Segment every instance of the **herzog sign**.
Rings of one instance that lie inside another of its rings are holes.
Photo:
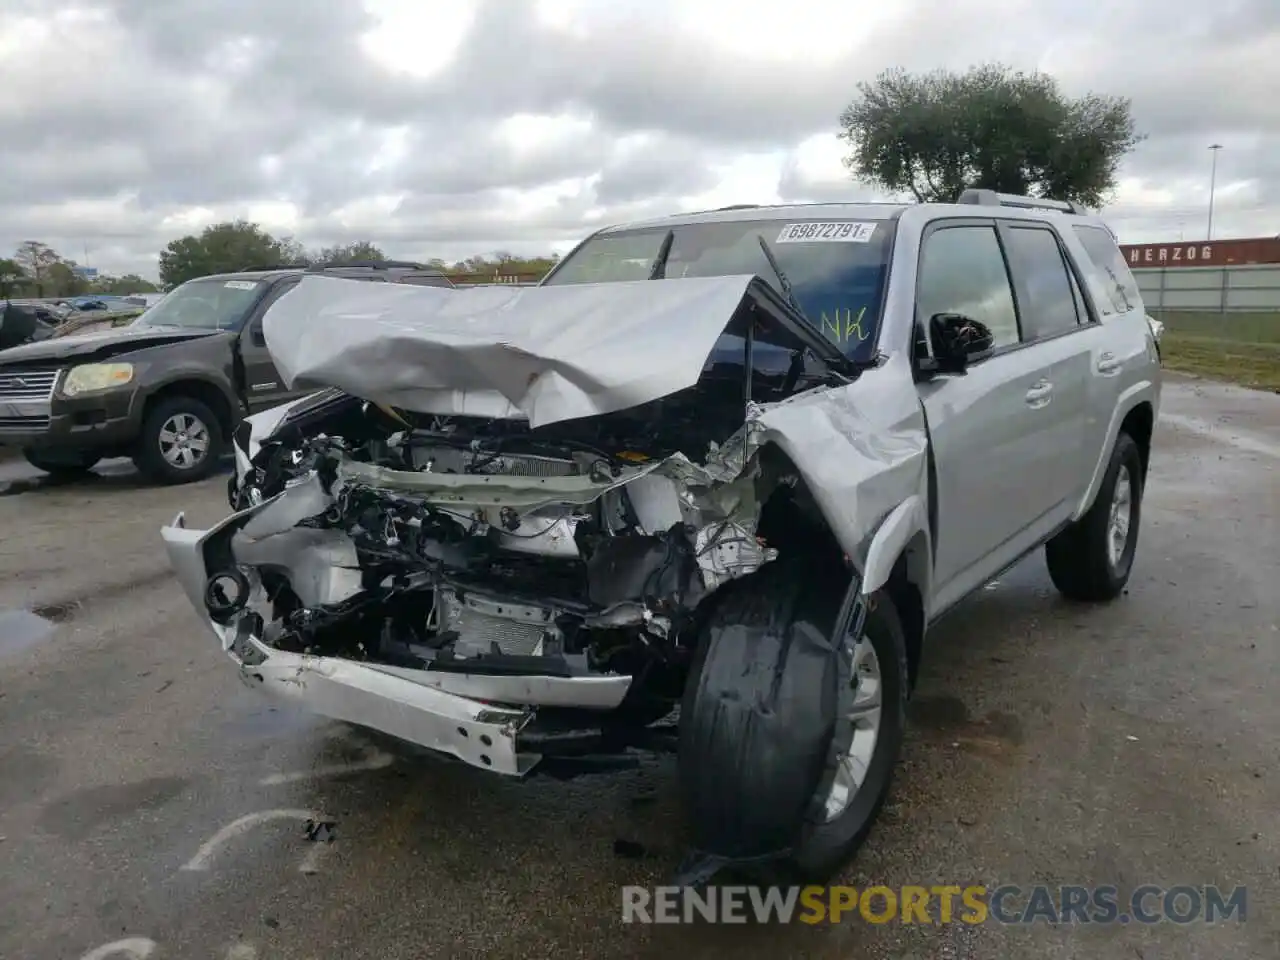
[[[1154,244],[1123,247],[1127,262],[1132,266],[1190,265],[1201,266],[1212,265],[1226,258],[1215,256],[1218,252],[1212,244],[1176,244]]]

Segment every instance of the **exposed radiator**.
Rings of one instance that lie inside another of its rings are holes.
[[[560,632],[554,622],[555,612],[549,609],[495,599],[469,592],[462,597],[448,587],[440,589],[438,596],[441,617],[440,628],[446,631],[457,631],[455,654],[463,656],[491,653],[495,644],[500,653],[507,655],[540,655],[545,637],[559,638]]]

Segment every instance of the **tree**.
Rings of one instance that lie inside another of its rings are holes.
[[[77,264],[73,261],[67,261],[59,259],[48,265],[45,277],[48,296],[64,297],[77,296],[90,292],[90,284],[77,270]]]
[[[14,254],[13,261],[17,263],[21,271],[34,287],[38,297],[46,296],[45,289],[49,284],[49,274],[52,267],[61,262],[60,256],[48,245],[38,241],[31,240],[21,243]]]
[[[484,255],[475,255],[446,266],[443,261],[432,261],[433,264],[441,264],[440,269],[449,274],[542,275],[551,269],[560,258],[555,254],[539,257],[518,257],[507,252],[500,251],[488,256]]]
[[[898,69],[883,72],[873,82],[858,84],[858,96],[841,115],[842,136],[853,148],[845,162],[857,179],[893,192],[912,194],[917,201],[954,202],[966,187],[1076,201],[1092,207],[1101,206],[1114,186],[1119,161],[1144,138],[1136,132],[1128,99],[1091,93],[1075,99],[1063,95],[1053,77],[1038,72],[1029,74],[998,64],[977,66],[962,74],[940,70],[917,76]]]
[[[290,238],[276,239],[257,224],[238,220],[208,226],[198,235],[187,235],[168,244],[159,256],[159,272],[162,285],[172,287],[192,279],[213,274],[302,262],[304,258],[300,245]]]
[[[100,276],[90,284],[90,290],[95,293],[109,295],[123,295],[158,292],[159,286],[135,274],[127,274],[119,277],[107,275]]]
[[[360,261],[382,261],[388,259],[379,247],[368,241],[356,241],[348,244],[322,248],[309,258],[315,263],[344,264]]]
[[[6,299],[14,293],[17,286],[25,279],[25,275],[21,267],[14,259],[0,258],[0,299]]]

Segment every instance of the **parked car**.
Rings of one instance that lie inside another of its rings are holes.
[[[329,717],[378,729],[492,772],[516,777],[571,759],[611,762],[678,711],[678,773],[692,836],[703,855],[767,875],[825,879],[863,843],[888,792],[930,624],[1029,553],[1043,547],[1054,585],[1073,601],[1108,602],[1122,594],[1133,567],[1161,384],[1155,345],[1137,286],[1104,223],[1070,204],[970,191],[956,204],[790,206],[720,210],[604,229],[577,246],[537,287],[402,291],[310,277],[267,311],[262,328],[287,385],[320,392],[250,417],[236,434],[230,516],[207,530],[188,529],[181,514],[161,532],[177,578],[235,668],[250,685]]]
[[[30,463],[54,475],[85,473],[104,457],[130,456],[145,475],[159,483],[180,483],[206,478],[216,467],[241,416],[298,395],[281,384],[261,335],[261,318],[266,309],[298,284],[305,273],[371,281],[448,286],[445,275],[415,263],[370,262],[303,269],[291,267],[219,275],[188,281],[126,326],[111,328],[110,313],[96,313],[108,329],[81,332],[68,320],[66,334],[0,352],[0,444],[21,447]]]
[[[0,351],[14,346],[41,341],[53,335],[60,318],[48,308],[38,304],[22,303],[5,300],[0,306]]]

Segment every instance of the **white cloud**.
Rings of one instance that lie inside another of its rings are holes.
[[[1171,0],[1154,19],[1145,0],[1115,0],[1104,18],[1075,0],[909,0],[870,6],[830,0],[738,0],[539,0],[535,2],[380,0],[329,5],[322,14],[307,0],[3,0],[0,20],[0,252],[35,237],[109,272],[154,272],[157,254],[166,242],[223,218],[246,217],[312,245],[371,239],[395,256],[456,258],[501,249],[518,253],[561,252],[597,226],[681,210],[750,203],[879,199],[847,174],[836,119],[860,82],[893,65],[918,70],[996,60],[1052,70],[1072,93],[1090,90],[1133,97],[1136,120],[1151,136],[1125,161],[1109,218],[1125,240],[1203,236],[1208,214],[1209,143],[1225,144],[1218,158],[1214,235],[1274,235],[1280,216],[1280,8],[1273,0],[1235,0],[1209,8],[1189,0]]]

